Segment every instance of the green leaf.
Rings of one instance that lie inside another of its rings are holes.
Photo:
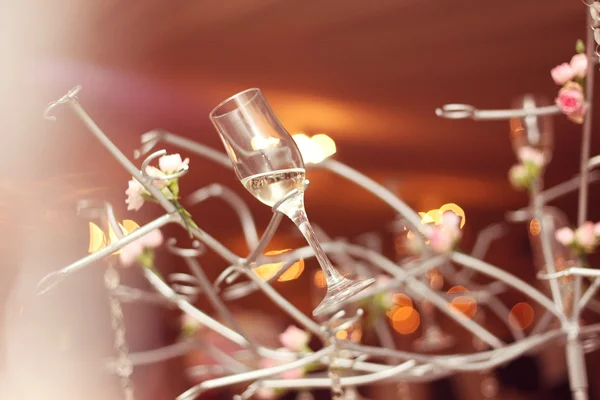
[[[584,42],[580,39],[578,39],[576,43],[576,52],[579,54],[581,54],[585,52],[585,47]]]

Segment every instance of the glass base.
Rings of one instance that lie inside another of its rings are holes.
[[[340,308],[335,306],[357,294],[375,282],[375,279],[371,278],[364,280],[351,280],[344,277],[340,282],[332,286],[329,286],[325,297],[317,307],[313,311],[313,316],[328,314],[336,311]]]

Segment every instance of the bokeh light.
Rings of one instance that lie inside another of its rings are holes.
[[[334,140],[325,134],[317,134],[310,139],[318,144],[322,151],[325,158],[335,154],[337,149]]]
[[[284,266],[286,262],[279,262],[277,263],[269,263],[253,268],[253,272],[263,280],[266,281],[274,277]],[[304,272],[304,260],[300,259],[294,263],[276,280],[279,282],[284,282],[296,279]],[[274,250],[266,252],[265,255],[279,255],[291,251],[291,249],[286,249],[284,250]]]
[[[393,314],[391,317],[393,327],[395,331],[403,335],[408,335],[414,333],[418,328],[420,324],[420,316],[418,312],[411,306],[405,306],[403,307],[399,306],[394,308]]]
[[[526,302],[521,302],[514,305],[510,311],[508,320],[511,326],[515,329],[520,330],[524,330],[528,328],[532,323],[535,317],[535,313],[533,307]]]
[[[440,208],[418,213],[421,218],[421,222],[424,224],[431,224],[440,225],[442,222],[442,218],[445,212],[452,212],[457,215],[460,219],[460,223],[459,227],[462,229],[466,223],[466,216],[464,211],[461,207],[454,203],[445,203]]]
[[[90,236],[88,249],[89,253],[95,253],[112,244],[118,240],[117,234],[113,231],[112,226],[109,225],[108,230],[108,241],[105,232],[93,222],[89,222],[89,228]],[[139,226],[134,220],[125,220],[118,224],[124,236],[128,235],[139,228]],[[118,254],[122,251],[119,250],[112,254]]]
[[[416,331],[420,324],[420,316],[417,310],[414,309],[412,299],[404,293],[395,293],[392,298],[393,303],[395,304],[386,314],[391,321],[395,331],[403,335],[407,335]]]
[[[336,146],[334,140],[325,134],[318,134],[312,137],[312,138],[303,133],[299,133],[292,136],[298,147],[302,155],[304,162],[308,164],[316,164],[322,161],[336,152]]]
[[[461,295],[453,298],[450,303],[450,307],[454,310],[462,313],[469,318],[473,318],[477,310],[477,304],[476,300],[473,296],[469,295]],[[448,290],[447,294],[458,293],[466,293],[470,291],[463,286],[454,286]]]
[[[405,294],[403,293],[397,293],[393,295],[392,299],[395,304],[401,307],[411,307],[413,306],[413,302],[411,298]]]
[[[271,137],[265,138],[261,136],[256,136],[251,139],[251,145],[254,150],[258,150],[267,148],[271,147],[275,147],[279,144],[280,140],[279,138]]]
[[[362,337],[362,330],[360,324],[354,324],[348,328],[340,331],[336,332],[336,338],[340,340],[349,340],[356,343],[359,343]]]
[[[538,236],[541,230],[541,225],[538,219],[532,219],[529,225],[529,230],[532,236]]]

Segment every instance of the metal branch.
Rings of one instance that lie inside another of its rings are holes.
[[[513,118],[520,118],[530,116],[539,116],[560,114],[560,110],[556,105],[543,107],[531,108],[508,109],[502,110],[480,110],[471,105],[463,104],[447,104],[440,108],[436,109],[436,116],[449,119],[492,120],[509,120]]]
[[[259,241],[255,223],[249,208],[239,195],[232,190],[220,184],[215,183],[197,190],[188,196],[188,203],[195,205],[208,199],[214,197],[218,198],[228,203],[237,214],[240,220],[246,241],[250,249],[255,249],[258,245]]]

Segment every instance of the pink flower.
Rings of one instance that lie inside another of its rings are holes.
[[[552,78],[557,85],[562,85],[569,81],[573,78],[575,74],[570,64],[566,63],[557,66],[551,70],[551,74]]]
[[[125,192],[127,196],[126,203],[128,205],[127,209],[138,211],[143,206],[145,199],[151,196],[149,192],[144,187],[136,178],[133,177],[128,183],[128,188]],[[176,198],[176,197],[170,190],[168,186],[169,181],[160,178],[165,177],[165,173],[153,166],[146,166],[145,174],[153,178],[159,178],[152,180],[152,185],[160,189],[163,194],[167,199],[172,200]]]
[[[174,154],[162,156],[159,160],[159,166],[160,170],[166,174],[172,174],[178,172],[187,168],[189,164],[189,158],[182,160],[180,154]]]
[[[575,237],[578,245],[585,250],[590,251],[595,247],[597,239],[595,233],[595,227],[593,223],[589,221],[585,221],[575,232]]]
[[[445,231],[439,226],[435,226],[433,229],[429,238],[431,248],[434,252],[442,254],[450,252],[453,248],[454,242],[452,236]]]
[[[600,237],[600,222],[599,222],[594,225],[594,234],[598,237]]]
[[[518,157],[520,161],[524,164],[528,164],[528,163],[532,164],[537,167],[542,167],[544,164],[544,157],[543,153],[529,146],[525,146],[518,150]]]
[[[588,69],[588,57],[584,54],[576,54],[571,58],[570,66],[573,72],[576,77],[583,78],[586,76]]]
[[[578,83],[573,82],[569,82],[559,91],[558,96],[555,101],[560,110],[570,118],[573,121],[577,123],[583,123],[583,119],[586,109],[584,98],[583,89]]]
[[[560,243],[565,246],[570,246],[573,242],[575,239],[575,235],[572,229],[568,228],[569,227],[565,227],[557,230],[556,229],[555,236],[556,240]]]
[[[460,217],[452,212],[445,212],[442,216],[441,225],[434,226],[429,237],[431,249],[435,252],[443,254],[452,251],[461,235],[460,228]]]
[[[119,256],[121,264],[124,266],[129,266],[133,264],[143,252],[144,250],[158,247],[163,243],[163,237],[160,229],[156,229],[123,247]]]
[[[144,198],[143,196],[146,191],[142,184],[133,177],[128,183],[128,188],[125,192],[127,196],[126,203],[128,205],[127,210],[133,210],[138,211],[142,207],[144,203]]]
[[[445,212],[442,216],[442,224],[441,224],[444,230],[447,230],[452,232],[453,233],[459,232],[459,228],[461,220],[461,218],[456,214],[454,212],[448,211],[449,212]]]
[[[305,349],[307,345],[310,338],[310,335],[306,332],[292,325],[290,325],[285,332],[280,335],[279,338],[284,347],[291,351],[301,351]]]
[[[147,166],[145,171],[146,175],[152,178],[152,184],[158,188],[161,189],[168,185],[168,181],[164,179],[163,179],[166,175],[164,172],[157,168],[153,166]]]

